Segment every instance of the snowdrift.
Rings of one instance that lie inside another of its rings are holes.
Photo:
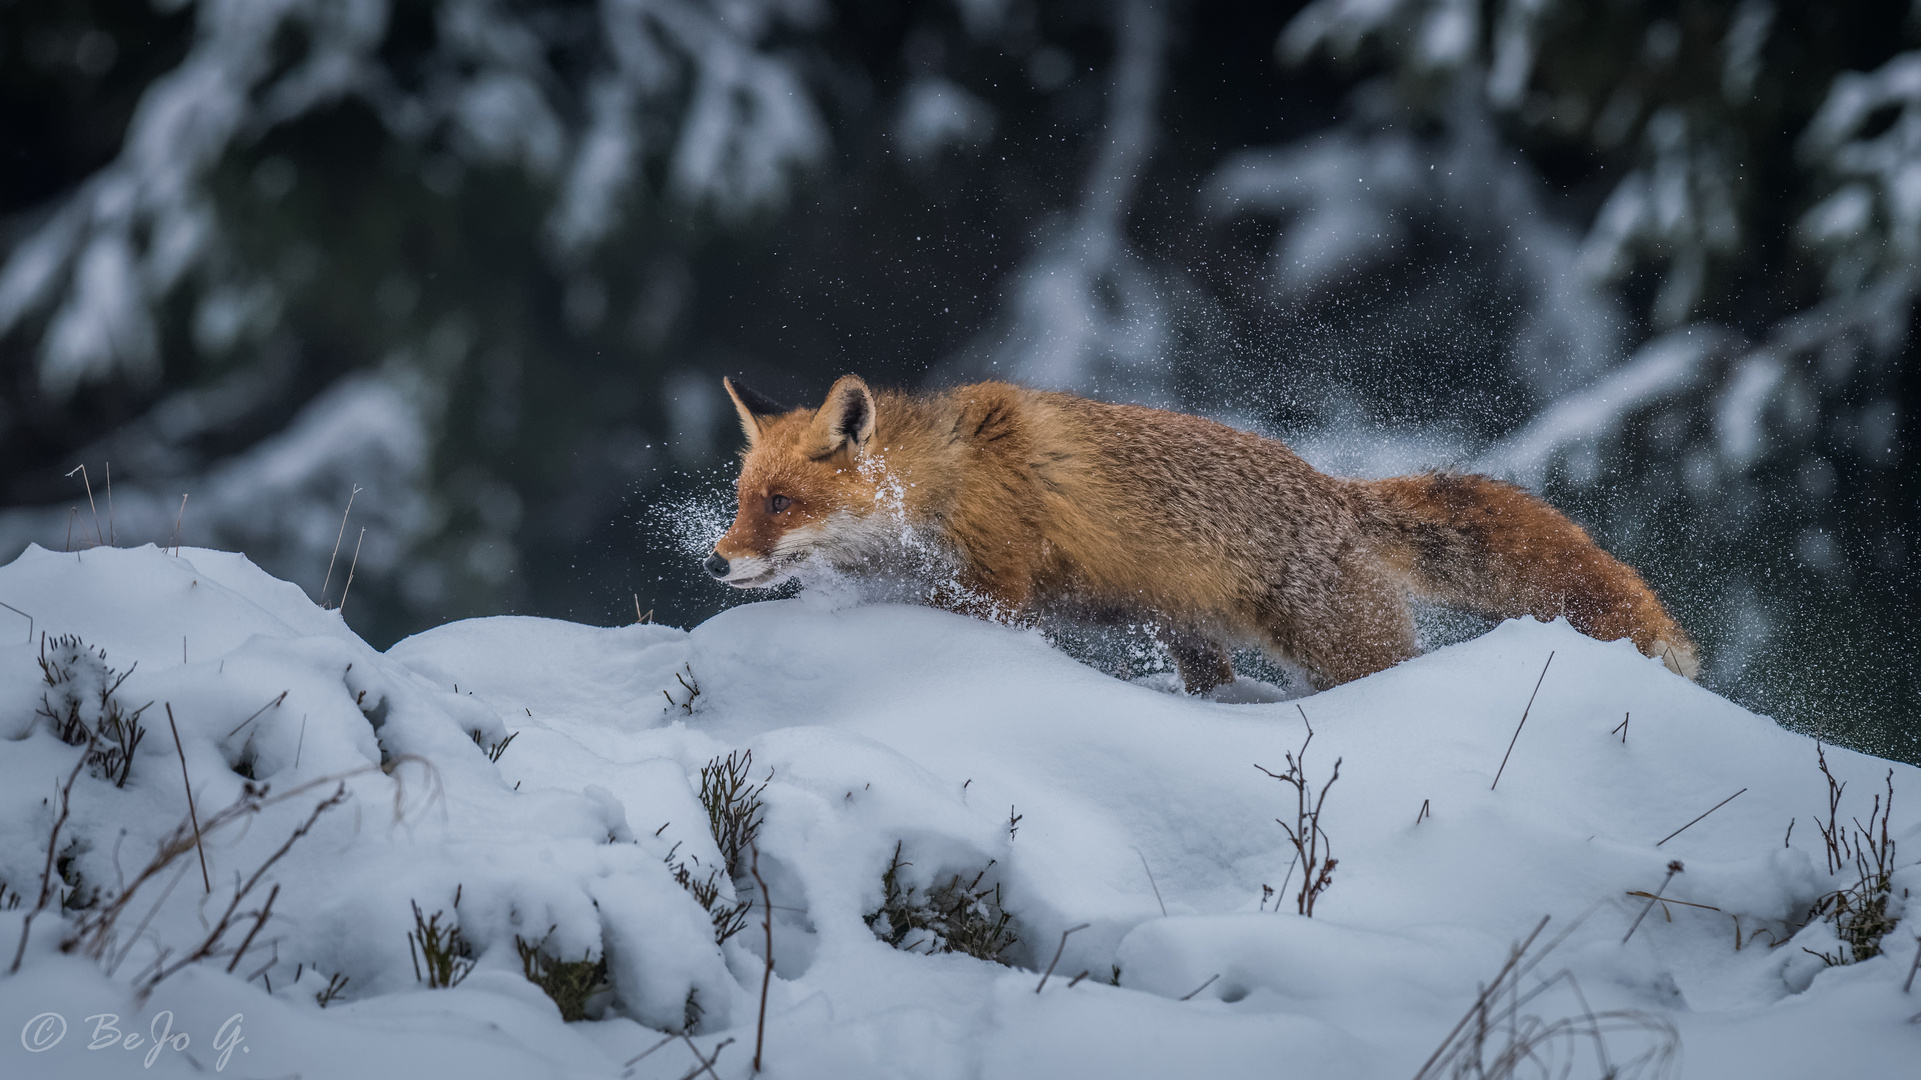
[[[1364,680],[1296,701],[1224,705],[1111,679],[1064,656],[1038,635],[918,607],[841,605],[821,595],[737,607],[688,632],[658,625],[599,628],[516,616],[455,622],[375,652],[330,612],[234,553],[103,548],[63,555],[34,547],[1,570],[0,684],[0,1068],[8,1076],[182,1075],[686,1077],[700,1053],[723,1078],[752,1073],[770,911],[774,970],[766,992],[763,1072],[770,1077],[1415,1076],[1434,1055],[1543,917],[1549,919],[1508,986],[1517,1021],[1486,1033],[1486,1060],[1530,1030],[1575,1073],[1752,1077],[1912,1075],[1921,1054],[1921,996],[1904,992],[1917,941],[1901,921],[1858,963],[1848,926],[1809,910],[1861,880],[1853,860],[1832,873],[1824,829],[1871,853],[1893,789],[1885,920],[1899,920],[1920,877],[1917,770],[1828,746],[1824,761],[1842,790],[1834,813],[1814,743],[1670,674],[1625,643],[1595,643],[1560,623],[1514,622]],[[764,823],[734,873],[701,796],[704,766],[748,751]],[[998,963],[940,949],[941,933],[899,931],[898,902],[946,887],[969,918],[1005,916]],[[1295,789],[1280,780],[1292,756],[1321,805],[1332,882],[1301,916]],[[144,733],[120,759],[59,735],[108,716]],[[575,1022],[527,974],[544,964],[592,984]],[[17,974],[5,973],[31,914]]]

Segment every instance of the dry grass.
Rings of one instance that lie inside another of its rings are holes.
[[[1505,963],[1416,1075],[1414,1080],[1518,1080],[1537,1076],[1543,1080],[1591,1076],[1604,1080],[1660,1080],[1673,1074],[1679,1064],[1680,1036],[1672,1024],[1663,1018],[1637,1010],[1593,1011],[1571,972],[1565,968],[1523,990],[1523,982],[1579,925],[1578,921],[1540,951],[1532,948],[1549,921],[1544,916],[1526,939],[1512,948]],[[1535,1010],[1555,989],[1565,990],[1575,1008],[1552,1020]]]

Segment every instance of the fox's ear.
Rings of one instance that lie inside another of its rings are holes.
[[[875,431],[875,407],[872,395],[866,383],[856,375],[843,375],[835,382],[810,425],[807,448],[810,457],[822,458],[850,448],[856,455],[863,450]]]
[[[758,441],[761,433],[762,418],[778,415],[787,412],[788,408],[757,392],[724,376],[723,385],[733,402],[739,415],[744,432],[750,445]]]

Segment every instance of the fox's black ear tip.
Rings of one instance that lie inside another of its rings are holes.
[[[788,407],[728,376],[723,376],[723,385],[745,410],[756,416],[777,415],[791,411]]]

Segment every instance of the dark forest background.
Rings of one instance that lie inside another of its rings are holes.
[[[1651,580],[1707,647],[1707,684],[1796,728],[1921,762],[1915,646],[1915,303],[1921,276],[1921,21],[1908,3],[1502,0],[1283,3],[786,0],[0,0],[0,558],[25,547],[180,541],[233,548],[334,604],[356,549],[347,620],[377,646],[452,618],[513,612],[612,624],[638,614],[688,626],[743,598],[705,580],[693,557],[722,519],[737,433],[717,379],[729,373],[786,402],[812,403],[839,372],[915,387],[990,375],[1205,413],[1286,439],[1325,469],[1381,475],[1443,465],[1505,474],[1549,495]]]

